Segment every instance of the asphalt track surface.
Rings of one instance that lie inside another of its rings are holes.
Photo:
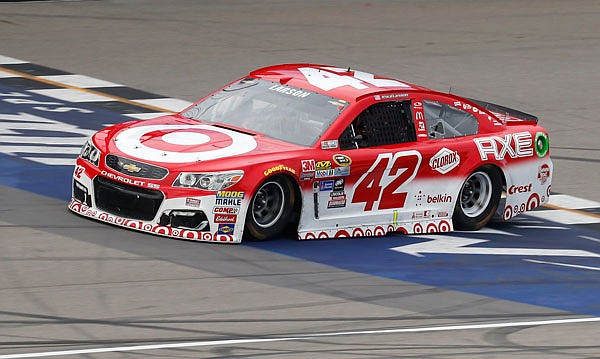
[[[327,264],[314,256],[324,247],[316,242],[229,246],[165,240],[96,223],[68,213],[63,200],[0,185],[0,359],[21,353],[97,358],[136,357],[228,358],[233,357],[406,358],[600,358],[598,310],[598,297],[592,297],[587,310],[565,311],[565,303],[543,306],[436,285],[361,272],[359,268]],[[252,69],[274,63],[307,61],[354,67],[470,97],[484,99],[538,115],[550,134],[555,170],[554,191],[600,202],[600,162],[596,103],[600,89],[600,38],[597,31],[600,20],[600,3],[593,1],[522,1],[316,2],[239,1],[224,3],[189,1],[83,1],[0,4],[0,54],[177,98],[192,101]],[[568,227],[565,243],[573,236],[597,240],[597,227]],[[593,294],[600,289],[598,271],[588,271],[580,285]],[[355,241],[342,246],[359,251],[375,243]],[[599,268],[597,259],[584,262],[587,268]],[[426,269],[452,272],[456,268],[432,267]],[[329,251],[336,241],[325,241]],[[525,237],[525,246],[536,242]],[[304,255],[289,253],[291,247]],[[382,259],[382,273],[388,262]]]

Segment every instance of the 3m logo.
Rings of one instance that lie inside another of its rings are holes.
[[[457,152],[446,148],[443,148],[430,159],[429,164],[432,169],[437,171],[442,174],[445,174],[457,167],[460,163],[460,157]]]
[[[301,171],[304,172],[314,172],[316,168],[315,161],[316,160],[311,159],[309,160],[301,160]]]

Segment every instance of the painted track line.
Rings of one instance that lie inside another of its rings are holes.
[[[588,218],[586,219],[591,223],[595,223],[600,222],[600,215],[584,211],[582,209],[596,208],[600,207],[600,203],[590,200],[563,194],[551,194],[549,203],[545,204],[542,206],[552,210],[565,211],[557,216],[559,218],[570,214],[581,215]],[[537,213],[534,211],[527,214],[533,214],[533,216],[540,215],[545,218],[547,213],[543,213],[542,211],[537,211],[542,213]]]
[[[0,355],[0,359],[8,359],[75,355],[115,352],[151,350],[181,348],[216,346],[240,344],[266,343],[273,342],[297,341],[310,340],[315,338],[349,336],[427,332],[455,331],[460,330],[524,327],[548,325],[600,322],[600,317],[585,317],[583,318],[577,318],[550,320],[514,322],[470,324],[443,326],[387,329],[337,332],[308,334],[301,334],[296,336],[235,339],[190,342],[163,344],[130,346],[88,349],[44,352]]]
[[[594,213],[590,213],[577,209],[573,209],[555,205],[549,204],[544,204],[543,207],[545,207],[549,208],[553,210],[562,210],[568,212],[593,218],[598,219],[600,219],[600,215]]]
[[[529,259],[525,259],[524,261],[541,264],[545,264],[557,266],[573,268],[589,270],[600,271],[600,267],[595,267],[579,265],[564,263],[545,261]]]
[[[600,242],[600,239],[595,238],[590,236],[580,235],[582,236],[578,236],[581,238],[597,242]]]
[[[0,70],[16,75],[16,76],[59,87],[65,89],[69,89],[82,92],[94,96],[99,96],[112,99],[119,102],[152,110],[158,112],[162,112],[173,113],[173,111],[164,108],[138,102],[121,97],[94,90],[89,88],[83,88],[47,79],[4,67],[0,65]]]

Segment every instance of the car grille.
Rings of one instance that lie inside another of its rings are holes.
[[[94,180],[94,195],[96,206],[101,210],[123,217],[142,220],[152,220],[155,216],[165,196],[159,191],[141,188],[113,181],[104,177],[98,176]]]
[[[155,179],[162,179],[168,174],[168,170],[161,167],[148,164],[123,157],[110,154],[106,156],[106,165],[114,170],[127,175],[140,178]]]

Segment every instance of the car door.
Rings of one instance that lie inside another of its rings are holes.
[[[351,226],[358,227],[392,222],[394,216],[399,217],[407,202],[413,181],[422,162],[422,157],[415,147],[417,138],[411,108],[411,100],[400,101],[375,101],[364,109],[343,131],[338,140],[340,150],[332,155],[332,160],[321,163],[321,170],[326,171],[330,170],[333,177],[319,179],[322,173],[317,168],[314,194],[317,206],[318,219],[324,227],[344,227]]]

